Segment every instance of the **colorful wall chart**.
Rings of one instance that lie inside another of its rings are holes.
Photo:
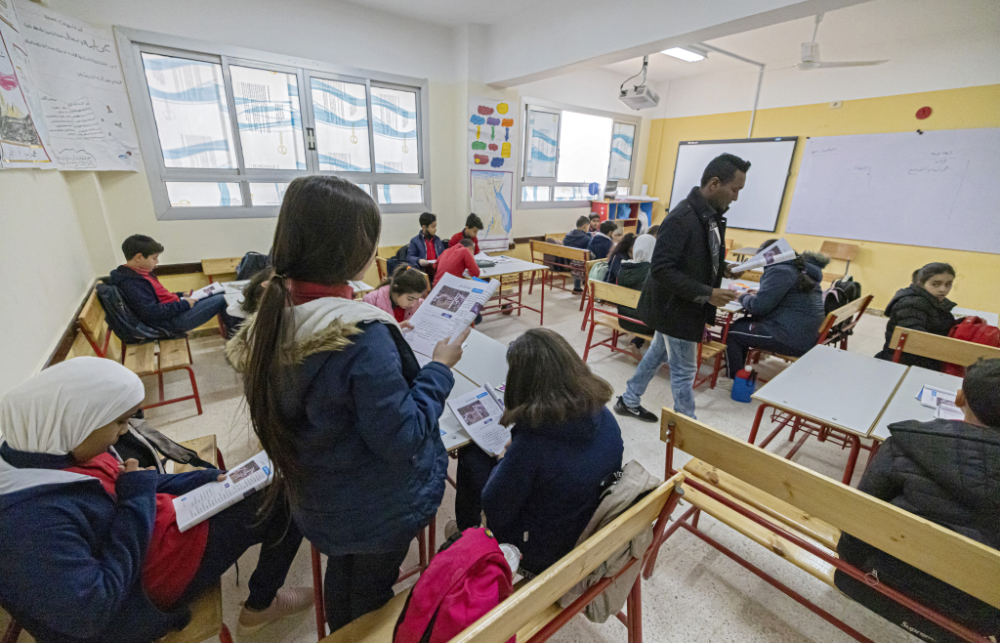
[[[517,107],[496,99],[469,98],[469,119],[468,154],[470,167],[500,169],[507,171],[514,171],[515,161],[515,142],[517,131],[515,125],[515,118]]]
[[[508,249],[512,226],[512,213],[517,141],[516,117],[519,107],[502,100],[470,97],[468,119],[468,160],[470,175],[470,207],[483,221],[486,228],[479,233],[479,244],[482,251],[504,251]]]

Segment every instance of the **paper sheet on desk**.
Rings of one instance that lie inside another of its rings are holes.
[[[485,451],[493,455],[499,455],[511,438],[511,430],[499,424],[499,420],[503,413],[503,403],[490,385],[487,383],[466,394],[448,401],[449,408],[476,444]]]
[[[939,400],[946,400],[953,404],[958,393],[934,387],[925,384],[915,398],[924,406],[936,410],[939,406]]]
[[[415,353],[432,356],[434,348],[439,341],[451,338],[459,334],[472,324],[479,312],[500,287],[500,282],[496,280],[485,282],[462,279],[450,274],[445,274],[409,321],[413,325],[413,329],[406,332],[405,338]]]

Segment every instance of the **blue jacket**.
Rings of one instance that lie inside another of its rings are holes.
[[[141,574],[153,529],[157,493],[181,495],[215,479],[219,471],[211,470],[163,476],[148,470],[121,475],[116,485],[116,498],[108,494],[97,479],[61,484],[47,484],[0,495],[0,604],[40,643],[148,643],[186,625],[191,615],[184,605],[165,613],[154,606],[143,591]],[[4,443],[0,447],[0,455],[8,464],[21,468],[61,470],[74,465],[70,457],[16,451]]]
[[[421,232],[411,239],[407,251],[407,256],[406,260],[412,267],[419,268],[419,259],[427,259],[427,254],[424,234]],[[439,259],[445,249],[444,242],[436,234],[433,238],[433,243],[436,251],[436,255]]]
[[[538,574],[571,551],[599,505],[600,485],[604,478],[622,467],[623,443],[619,426],[613,415],[606,407],[594,415],[569,420],[561,424],[531,428],[515,426],[512,431],[512,441],[503,458],[492,472],[482,494],[483,507],[489,527],[497,536],[498,541],[516,545],[523,553],[522,566],[531,572]]]
[[[586,232],[578,229],[574,229],[565,236],[563,240],[563,245],[580,249],[588,249],[592,237]]]
[[[821,269],[805,255],[805,271],[817,284],[807,293],[800,292],[795,286],[800,272],[792,260],[765,267],[758,292],[745,294],[740,297],[740,302],[747,313],[753,316],[756,331],[765,330],[771,333],[775,339],[793,349],[806,351],[816,344],[819,334],[819,329],[825,317],[820,283],[823,277]]]
[[[288,424],[298,427],[294,439],[305,481],[300,494],[292,498],[291,513],[302,534],[326,555],[386,552],[405,548],[437,511],[443,496],[448,460],[437,423],[455,381],[449,368],[433,361],[422,369],[397,328],[374,320],[351,326],[334,324],[312,337],[300,363],[292,371],[290,385],[281,390],[281,411]],[[244,341],[242,330],[235,341]]]
[[[609,260],[608,265],[608,270],[604,281],[613,284],[617,284],[619,272],[624,258],[623,254],[619,253]]]
[[[120,266],[110,273],[110,284],[118,288],[122,293],[129,307],[141,321],[151,326],[158,327],[161,323],[172,319],[190,310],[191,306],[184,300],[165,304],[160,302],[152,285],[140,274],[125,266]],[[175,293],[181,297],[183,293]]]
[[[609,237],[599,234],[595,234],[591,239],[588,247],[594,259],[602,259],[608,256],[613,246],[613,242]]]

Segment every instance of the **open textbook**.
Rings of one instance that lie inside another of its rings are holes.
[[[939,419],[958,420],[964,420],[965,415],[963,410],[955,404],[957,393],[928,385],[924,385],[916,397],[922,405],[935,411],[935,418]]]
[[[796,257],[795,252],[786,241],[782,238],[771,244],[746,261],[740,264],[731,266],[732,272],[740,272],[765,267],[765,266],[790,260]]]
[[[501,453],[511,438],[511,430],[498,423],[503,413],[503,402],[489,383],[485,384],[464,395],[448,400],[447,404],[474,442],[485,451],[495,456]]]
[[[487,282],[463,279],[450,274],[445,274],[427,297],[409,321],[414,327],[405,333],[405,339],[416,353],[431,357],[436,344],[443,339],[449,339],[459,334],[472,324],[478,314],[501,286],[498,280]]]
[[[190,298],[196,300],[200,300],[216,294],[220,294],[225,292],[225,288],[222,283],[215,282],[200,289],[192,291]]]
[[[233,505],[269,484],[273,480],[272,466],[265,452],[261,452],[227,472],[227,479],[221,482],[211,482],[173,500],[179,530],[183,532]]]

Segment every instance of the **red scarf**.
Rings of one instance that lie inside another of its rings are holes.
[[[150,271],[136,268],[130,268],[151,284],[160,303],[165,304],[179,301],[180,299],[177,295],[167,290]]]
[[[353,289],[350,285],[342,283],[341,284],[325,285],[291,279],[287,280],[289,289],[291,292],[294,306],[301,305],[320,298],[327,297],[339,297],[347,299],[353,299],[354,295]]]

